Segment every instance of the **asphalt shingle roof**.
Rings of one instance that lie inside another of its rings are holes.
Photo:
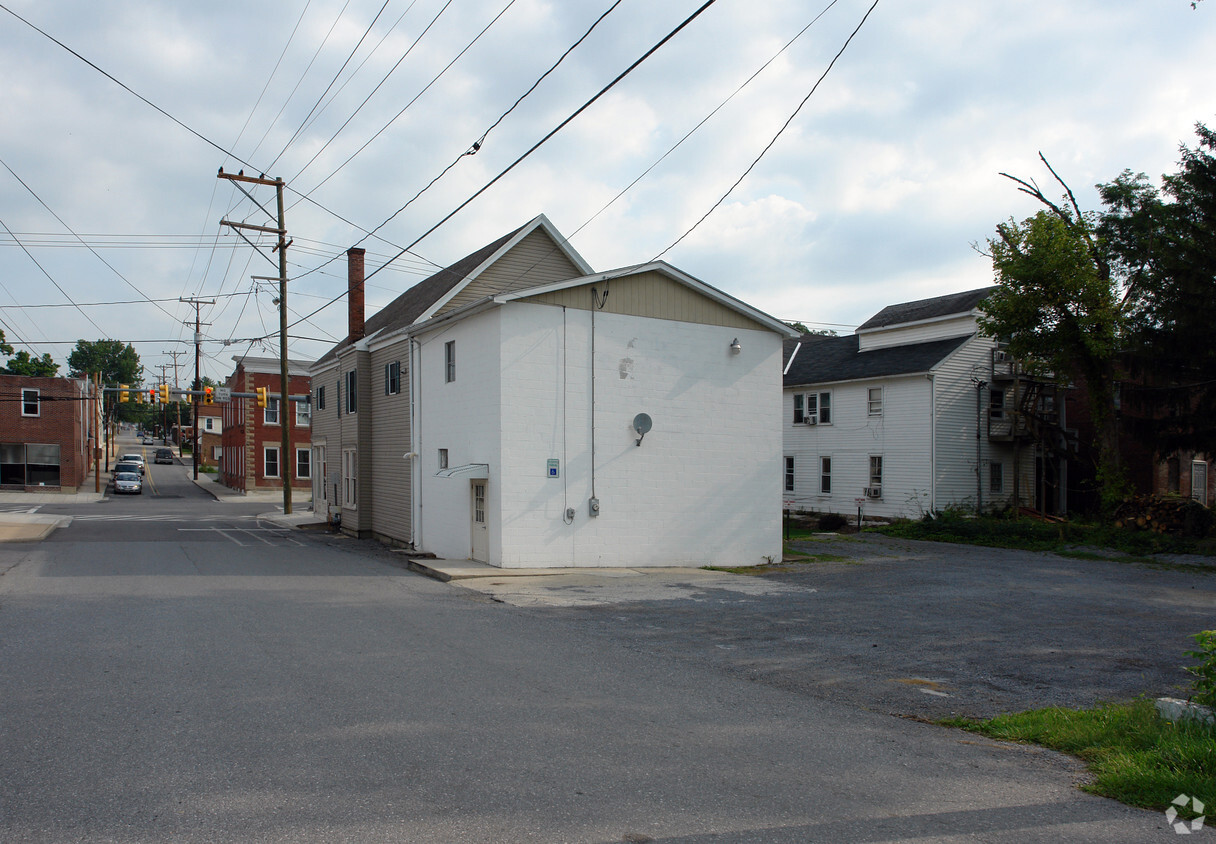
[[[407,290],[375,314],[365,320],[365,336],[406,327],[414,322],[525,227],[521,226],[454,263],[440,270]],[[317,363],[323,363],[333,358],[343,349],[351,345],[351,338],[347,337],[319,358]]]
[[[788,387],[927,372],[961,346],[971,335],[907,345],[902,345],[860,352],[859,337],[854,335],[839,336],[805,335],[797,339],[784,341],[783,362],[788,364],[790,356],[800,342],[801,347],[784,377],[784,386]]]
[[[994,285],[988,287],[916,301],[891,305],[885,308],[857,329],[859,331],[959,314],[968,313],[997,289]]]

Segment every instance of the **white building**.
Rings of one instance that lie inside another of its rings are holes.
[[[1037,416],[1015,413],[1022,404],[1043,408],[1045,397],[1027,390],[1010,367],[1005,367],[996,341],[979,335],[976,320],[982,300],[995,289],[991,287],[886,307],[848,337],[807,335],[786,341],[784,379],[784,493],[787,505],[799,510],[855,514],[860,506],[868,517],[914,517],[950,507],[998,509],[1017,503],[1056,512],[1064,509],[1062,460],[1044,459],[1018,420]]]
[[[352,336],[314,366],[314,464],[325,465],[330,503],[345,529],[452,559],[473,559],[504,567],[730,565],[758,564],[781,556],[781,344],[795,334],[782,323],[661,262],[595,274],[543,216],[424,281],[368,321],[352,313]],[[316,392],[333,384],[333,404]]]

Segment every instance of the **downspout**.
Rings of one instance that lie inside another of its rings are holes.
[[[421,444],[420,413],[422,380],[419,371],[421,356],[421,346],[412,335],[409,339],[410,379],[410,410],[411,450],[415,456],[411,465],[411,526],[410,537],[411,547],[416,551],[420,550],[420,523],[422,512],[421,489]]]

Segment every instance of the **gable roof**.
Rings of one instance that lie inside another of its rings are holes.
[[[858,332],[879,328],[943,318],[948,316],[969,313],[981,302],[998,289],[995,285],[983,288],[926,299],[887,306],[865,323],[857,328]]]
[[[562,251],[577,266],[589,272],[590,268],[557,231],[542,213],[532,220],[442,269],[411,287],[365,321],[365,337],[370,338],[377,334],[405,328],[430,317],[435,309],[468,284],[497,259],[533,231],[541,229],[547,232]],[[317,364],[327,363],[353,344],[348,336],[333,347],[318,359]]]
[[[751,327],[767,329],[778,333],[787,338],[795,336],[794,330],[781,321],[673,266],[664,261],[659,260],[644,264],[634,265],[613,270],[497,295],[492,298],[497,303],[541,297],[588,285],[623,279],[642,277],[653,273],[710,300],[730,312],[756,325]],[[613,312],[617,300],[611,301],[608,311]]]
[[[859,351],[859,338],[855,334],[842,336],[803,335],[799,338],[785,341],[783,353],[786,368],[783,384],[787,387],[929,372],[968,340],[972,335],[864,351]]]

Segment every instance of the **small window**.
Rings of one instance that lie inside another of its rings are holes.
[[[279,405],[280,399],[277,397],[267,397],[267,404],[264,413],[264,423],[268,425],[280,425]]]
[[[22,415],[29,417],[36,417],[40,415],[40,391],[37,389],[22,389]]]
[[[1003,463],[996,461],[992,461],[989,468],[990,474],[990,492],[995,493],[1004,493],[1003,474]]]
[[[447,469],[449,465],[448,449],[444,448],[440,448],[438,451],[438,469],[441,470]]]
[[[212,446],[212,459],[218,462],[222,458],[222,454],[223,450],[222,446]]]
[[[804,412],[804,394],[798,393],[793,395],[793,424],[799,424],[803,423],[805,419]]]
[[[881,488],[883,481],[883,456],[870,456],[869,460],[870,466],[869,476],[870,480],[870,486]]]
[[[311,479],[311,451],[307,448],[298,448],[296,451],[296,468],[295,477],[298,479]]]
[[[831,484],[832,458],[826,456],[820,458],[820,493],[826,495],[831,494],[832,489]]]
[[[808,393],[805,397],[805,421],[809,423],[828,425],[832,422],[831,404],[832,400],[832,395],[830,391]]]
[[[448,383],[455,382],[456,375],[455,341],[447,341],[445,344],[445,381]]]
[[[318,386],[316,392],[316,402],[317,408],[321,410],[325,409],[325,390],[324,386]]]
[[[344,449],[342,453],[343,502],[343,508],[353,509],[357,508],[357,449]]]
[[[990,405],[989,410],[990,418],[996,420],[1002,420],[1005,416],[1005,391],[1002,389],[990,389]]]
[[[879,417],[883,415],[883,387],[868,388],[868,416],[873,417]]]
[[[311,403],[304,401],[294,401],[295,409],[295,425],[298,427],[310,427],[311,423]]]
[[[279,447],[266,447],[264,450],[264,477],[269,478],[276,478],[280,476],[279,455]]]
[[[385,365],[385,395],[395,395],[400,393],[400,361],[395,361]]]
[[[212,432],[215,430],[215,423],[216,419],[213,417],[205,417],[203,420],[203,427],[205,431]]]
[[[357,404],[357,371],[353,370],[346,374],[346,413],[351,414],[356,413],[358,409]]]
[[[785,456],[784,483],[784,490],[790,492],[794,491],[795,474],[794,473],[794,457]]]

